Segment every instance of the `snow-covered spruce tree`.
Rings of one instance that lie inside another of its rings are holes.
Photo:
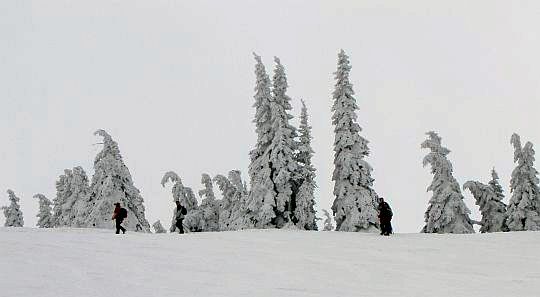
[[[217,175],[214,180],[222,193],[223,198],[220,202],[219,227],[219,230],[224,231],[228,231],[254,228],[256,221],[250,215],[245,203],[248,196],[248,194],[244,184],[242,181],[240,171],[236,170],[229,171],[228,177],[221,175]]]
[[[150,226],[145,217],[145,208],[143,204],[144,201],[140,194],[139,190],[134,186],[130,172],[124,163],[117,144],[107,132],[103,130],[97,130],[94,135],[103,137],[103,149],[96,157],[94,163],[94,168],[95,172],[92,178],[88,203],[89,209],[85,222],[86,227],[105,228],[113,228],[114,226],[111,220],[112,213],[114,209],[114,203],[119,202],[123,208],[128,209],[128,216],[124,221],[123,226],[128,230],[150,232]]]
[[[88,178],[83,168],[78,166],[71,169],[65,169],[63,175],[61,175],[56,183],[56,187],[57,191],[56,196],[53,200],[54,207],[53,224],[56,227],[85,227],[85,219],[90,210],[88,205],[89,191]]]
[[[372,187],[374,180],[371,176],[372,167],[364,160],[369,154],[368,141],[360,135],[362,129],[357,122],[357,113],[358,108],[354,94],[353,87],[349,79],[350,65],[348,57],[342,49],[338,55],[337,71],[335,73],[336,84],[333,93],[332,122],[335,127],[334,155],[334,170],[332,179],[335,183],[333,192],[335,197],[332,207],[333,213],[336,223],[336,231],[351,231],[376,232],[379,227],[379,222],[377,214],[378,196]]]
[[[257,140],[255,147],[250,153],[250,158],[249,173],[251,189],[247,198],[246,205],[246,215],[253,224],[253,228],[268,228],[273,226],[273,222],[276,216],[273,209],[276,207],[275,198],[276,194],[272,177],[272,172],[269,147],[275,134],[272,128],[272,109],[273,99],[271,91],[271,82],[259,55],[254,54],[256,62],[255,70],[256,80],[255,93],[254,97],[255,101],[254,106],[256,111],[254,122],[256,126]],[[226,191],[227,187],[227,178],[215,178],[222,191]],[[220,220],[229,224],[231,218],[224,218]],[[228,209],[233,206],[223,199]],[[224,213],[228,214],[229,210],[225,210]],[[226,227],[228,231],[233,227]],[[220,223],[221,227],[226,226]]]
[[[275,227],[279,228],[288,227],[295,227],[292,219],[294,212],[299,185],[298,180],[299,165],[295,157],[298,146],[296,139],[297,135],[296,128],[288,122],[294,117],[287,112],[292,109],[290,102],[290,98],[286,93],[288,85],[284,67],[280,62],[279,58],[275,57],[275,67],[273,79],[273,96],[274,100],[271,104],[272,120],[272,129],[274,132],[274,136],[267,150],[270,155],[269,161],[272,175],[271,176],[276,194],[275,201],[276,206],[274,210],[276,215],[274,222]]]
[[[298,228],[308,230],[317,230],[314,191],[316,187],[315,178],[315,169],[311,161],[314,152],[311,146],[311,142],[312,138],[311,133],[311,127],[308,122],[308,115],[307,108],[304,101],[302,100],[302,107],[300,121],[299,132],[300,140],[298,148],[297,158],[299,165],[299,181],[300,185],[296,197],[294,211],[294,220]]]
[[[166,231],[162,225],[160,221],[161,220],[156,220],[158,221],[154,222],[152,226],[153,226],[155,233],[166,233]]]
[[[191,188],[184,186],[179,176],[174,171],[170,171],[165,173],[160,184],[164,187],[170,181],[173,185],[172,190],[173,198],[173,202],[179,201],[181,205],[186,208],[187,212],[183,222],[184,228],[192,232],[202,231],[204,224],[203,215],[198,206],[198,202]],[[173,212],[172,223],[170,228],[170,232],[176,232],[176,221],[175,217],[176,211],[176,206],[173,204]]]
[[[53,227],[65,227],[70,225],[66,223],[66,217],[69,217],[69,215],[64,213],[64,206],[70,194],[71,170],[65,168],[64,174],[60,175],[56,183],[56,195],[53,199],[53,214],[52,221]]]
[[[507,213],[507,224],[510,231],[523,231],[527,230],[534,231],[540,231],[540,197],[539,180],[537,176],[538,172],[534,167],[535,155],[532,142],[528,142],[522,147],[519,135],[513,134],[511,138],[511,142],[515,149],[514,156],[514,162],[518,164],[513,171],[510,183],[512,196],[509,202]]]
[[[251,162],[256,161],[261,156],[262,156],[270,144],[273,138],[271,104],[273,100],[271,89],[271,82],[264,65],[262,62],[261,57],[254,53],[253,54],[256,62],[255,69],[256,82],[254,99],[256,100],[252,107],[255,107],[255,117],[253,121],[256,125],[257,141],[255,148],[250,153]],[[252,180],[256,175],[257,171],[254,170],[257,168],[252,168],[249,173]]]
[[[469,217],[470,211],[464,203],[460,187],[453,175],[453,170],[451,162],[446,157],[451,151],[441,145],[441,138],[434,131],[427,132],[428,138],[422,143],[421,147],[431,151],[424,157],[423,166],[431,165],[431,172],[434,176],[433,180],[427,191],[433,191],[432,199],[430,199],[428,208],[425,214],[425,220],[426,224],[422,230],[423,233],[474,233],[471,219]]]
[[[23,214],[18,203],[19,199],[11,189],[7,190],[10,202],[10,206],[4,206],[2,207],[5,218],[5,222],[4,227],[23,227],[24,223]]]
[[[42,194],[37,194],[33,196],[34,198],[39,199],[39,212],[36,217],[38,218],[38,221],[36,225],[40,228],[52,228],[53,226],[52,210],[51,206],[52,202]]]
[[[334,229],[334,227],[332,223],[332,219],[329,213],[326,209],[323,209],[323,211],[325,218],[324,224],[323,231],[333,231]]]
[[[482,216],[481,225],[482,226],[480,230],[482,233],[489,232],[497,232],[508,231],[506,224],[506,206],[502,201],[504,197],[502,189],[498,181],[498,176],[494,168],[492,171],[492,179],[488,185],[475,181],[468,181],[463,185],[463,189],[471,192],[476,201],[476,205],[478,205]]]
[[[65,211],[69,210],[69,214],[67,218],[71,227],[84,227],[86,218],[91,211],[91,206],[89,202],[90,193],[89,180],[87,175],[83,168],[78,166],[71,169],[71,180],[69,184],[70,188],[70,196],[67,197],[65,204]]]
[[[216,200],[214,195],[212,179],[207,173],[202,174],[201,182],[205,188],[199,191],[199,195],[202,199],[201,204],[199,208],[202,214],[203,218],[203,231],[219,231],[219,216],[220,210],[219,201]]]

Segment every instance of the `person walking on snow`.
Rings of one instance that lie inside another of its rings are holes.
[[[120,225],[122,224],[122,223],[125,218],[127,218],[127,211],[126,209],[121,207],[119,202],[115,203],[115,208],[113,213],[112,220],[115,220],[116,224],[116,234],[119,234],[120,230],[121,230],[124,235],[126,231],[126,229]]]
[[[392,211],[388,203],[383,200],[385,199],[381,197],[379,200],[378,211],[378,216],[380,221],[381,235],[389,236],[392,232],[391,220],[393,215]]]
[[[175,218],[176,222],[175,225],[178,229],[179,230],[179,234],[184,234],[183,221],[187,213],[187,209],[181,205],[179,201],[176,201],[176,209]]]

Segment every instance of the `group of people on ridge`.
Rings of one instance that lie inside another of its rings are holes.
[[[112,220],[115,220],[116,228],[116,234],[120,234],[120,230],[125,235],[126,229],[121,225],[127,217],[127,210],[121,206],[120,202],[115,203],[115,208],[112,216]],[[183,221],[187,213],[187,209],[181,205],[179,201],[176,201],[176,210],[174,218],[175,220],[175,225],[174,225],[180,234],[184,234]],[[176,230],[171,230],[174,231]]]
[[[378,212],[378,216],[380,224],[381,235],[389,236],[392,232],[392,228],[391,221],[393,213],[388,203],[384,201],[384,198],[379,198]],[[121,230],[124,235],[126,230],[122,225],[124,219],[127,218],[127,210],[121,207],[120,203],[117,202],[113,213],[112,220],[115,220],[116,224],[116,234],[119,234]],[[174,225],[180,234],[184,234],[183,221],[187,213],[187,209],[178,201],[176,201],[176,210],[174,218],[175,220],[175,225]],[[173,228],[172,232],[176,230]]]

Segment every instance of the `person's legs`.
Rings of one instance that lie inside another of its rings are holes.
[[[183,220],[177,220],[176,223],[176,227],[178,228],[179,232],[179,234],[184,234],[183,224]]]
[[[385,220],[385,224],[384,235],[386,236],[390,235],[391,231],[391,227],[390,222],[389,220]]]
[[[381,229],[380,235],[384,235],[386,229],[386,225],[384,220],[381,220],[380,223],[380,231]]]
[[[122,226],[121,225],[123,221],[124,220],[116,219],[116,234],[120,234],[119,233],[121,230],[124,235],[126,231],[126,229]]]
[[[183,220],[180,220],[180,225],[179,230],[180,228],[180,234],[184,234]]]

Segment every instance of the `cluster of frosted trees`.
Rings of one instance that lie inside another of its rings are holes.
[[[56,182],[56,195],[52,201],[42,194],[37,194],[33,197],[39,200],[39,209],[37,226],[44,228],[61,227],[102,228],[112,228],[111,213],[115,202],[119,202],[127,209],[130,214],[123,225],[129,230],[149,232],[150,226],[145,218],[143,200],[138,189],[134,186],[129,171],[123,162],[117,143],[104,130],[99,130],[94,134],[103,137],[103,148],[96,157],[94,163],[95,172],[90,183],[85,171],[80,166],[72,169],[66,169]],[[18,204],[19,200],[11,190],[7,191],[12,205],[3,208],[6,219],[5,226],[23,227],[23,217]]]
[[[514,147],[514,161],[517,165],[512,174],[510,185],[512,195],[508,205],[503,202],[504,196],[498,175],[493,168],[491,174],[492,178],[487,184],[477,181],[467,181],[462,188],[468,190],[473,194],[482,216],[481,222],[472,221],[469,216],[470,212],[464,202],[460,187],[453,175],[452,165],[446,157],[451,151],[441,145],[441,138],[434,132],[427,132],[428,137],[422,144],[422,148],[431,150],[424,159],[424,166],[431,165],[431,171],[434,176],[433,181],[428,188],[433,194],[425,215],[425,225],[421,232],[430,233],[474,233],[473,224],[479,224],[482,232],[526,231],[524,230],[540,231],[540,193],[538,173],[534,167],[534,152],[532,143],[528,142],[522,147],[520,137],[516,134],[512,135],[511,143]]]
[[[256,143],[250,152],[249,183],[244,182],[238,169],[230,171],[227,176],[202,174],[199,201],[191,188],[184,186],[179,176],[171,170],[163,176],[161,184],[171,183],[173,201],[178,201],[189,210],[183,223],[188,231],[216,231],[275,228],[291,228],[303,230],[317,230],[314,193],[315,189],[315,169],[312,163],[311,131],[307,108],[303,99],[298,128],[292,124],[291,99],[287,94],[288,82],[284,67],[278,58],[274,58],[275,65],[272,79],[268,74],[260,56],[255,54],[255,81],[254,96]],[[429,165],[434,178],[428,189],[432,194],[425,216],[425,224],[422,233],[473,233],[473,224],[481,224],[481,232],[540,230],[540,195],[538,173],[534,167],[534,149],[529,141],[523,147],[520,138],[516,133],[510,138],[515,150],[514,160],[517,165],[512,174],[510,185],[512,195],[507,206],[503,201],[504,195],[496,171],[492,170],[492,179],[486,184],[476,181],[467,181],[462,188],[471,191],[482,214],[481,222],[470,219],[470,211],[463,201],[462,189],[453,175],[453,168],[447,156],[451,151],[442,146],[441,139],[435,132],[429,132],[421,148],[429,150],[423,162],[425,167]],[[149,232],[151,227],[145,218],[143,199],[134,185],[129,171],[123,162],[117,143],[103,129],[94,133],[103,138],[103,149],[96,157],[94,164],[95,172],[90,182],[84,170],[80,167],[65,170],[56,183],[57,194],[52,202],[40,193],[34,196],[39,202],[38,227],[84,227],[111,228],[110,215],[114,202],[120,202],[129,212],[125,225],[130,230]],[[324,209],[323,231],[377,232],[380,226],[377,215],[378,196],[373,187],[372,168],[366,159],[370,152],[367,140],[361,136],[361,129],[357,117],[358,106],[354,94],[353,86],[349,78],[351,67],[348,57],[342,49],[338,55],[332,110],[332,123],[334,127],[334,168],[332,178],[334,182],[332,210],[336,225],[332,224],[332,216]],[[15,192],[8,190],[10,205],[2,208],[6,219],[6,226],[23,226],[23,218]],[[159,220],[152,225],[156,233],[167,232]],[[214,193],[214,183],[220,189],[223,198],[218,200]],[[175,231],[174,213],[170,231]]]
[[[231,170],[227,177],[219,174],[212,179],[207,173],[202,174],[201,180],[202,188],[198,193],[201,200],[200,206],[192,188],[184,186],[179,176],[173,171],[168,172],[163,176],[161,184],[165,187],[168,182],[172,183],[172,194],[174,202],[179,201],[188,211],[183,223],[186,229],[191,232],[210,232],[217,231],[238,230],[248,228],[244,221],[243,212],[243,202],[246,200],[247,192],[245,185],[242,181],[240,171],[236,170]],[[220,200],[216,199],[213,186],[215,182],[221,191],[223,198]],[[173,210],[170,232],[175,232],[175,214],[176,210]],[[154,224],[158,226],[156,233],[160,229],[164,230],[159,221]]]
[[[254,54],[256,64],[255,69],[256,82],[254,99],[255,115],[254,123],[256,127],[257,141],[250,153],[251,162],[249,167],[250,189],[241,177],[240,171],[232,169],[227,176],[219,175],[212,178],[207,174],[203,174],[201,182],[204,188],[198,193],[202,200],[199,206],[192,189],[184,186],[176,173],[170,171],[163,176],[162,186],[169,182],[173,183],[172,193],[174,201],[178,201],[187,208],[188,212],[183,224],[191,231],[219,231],[258,228],[291,228],[305,230],[317,230],[314,193],[315,187],[315,169],[312,164],[311,128],[308,122],[307,108],[303,100],[300,118],[300,124],[297,128],[291,124],[291,99],[287,94],[288,83],[284,67],[278,58],[274,58],[275,66],[273,78],[271,80],[259,55]],[[222,193],[223,200],[216,200],[213,189],[214,182]],[[175,229],[173,220],[171,232]]]
[[[294,117],[290,114],[291,106],[291,99],[287,94],[288,84],[285,69],[278,58],[274,58],[275,64],[274,75],[271,81],[259,56],[255,55],[256,64],[255,70],[256,82],[254,99],[255,115],[254,121],[256,128],[257,140],[255,146],[250,153],[249,175],[251,188],[239,209],[242,213],[244,223],[247,227],[258,228],[297,228],[307,230],[317,230],[314,204],[315,170],[311,162],[313,151],[311,147],[311,128],[308,123],[307,109],[303,101],[300,126],[296,128],[289,121]]]

